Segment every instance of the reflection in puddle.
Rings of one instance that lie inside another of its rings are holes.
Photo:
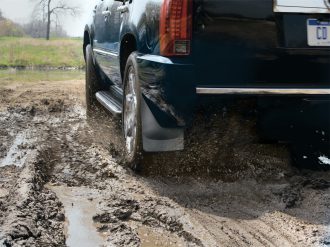
[[[60,201],[63,203],[65,211],[66,221],[65,225],[67,238],[66,245],[70,247],[78,247],[103,246],[104,239],[102,239],[101,235],[97,231],[92,219],[93,215],[95,214],[97,201],[95,199],[97,196],[97,192],[93,190],[86,188],[81,187],[51,186],[46,186],[50,189],[55,192]]]

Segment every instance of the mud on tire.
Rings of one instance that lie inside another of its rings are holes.
[[[97,69],[93,61],[92,49],[91,45],[87,45],[86,50],[86,80],[85,87],[87,116],[91,116],[95,110],[96,108],[97,102],[96,98],[95,93],[101,89],[100,85],[100,81],[99,77],[97,73]]]

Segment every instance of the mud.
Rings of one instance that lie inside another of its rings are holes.
[[[330,173],[295,169],[290,163],[288,148],[282,144],[262,143],[256,133],[254,103],[241,102],[237,104],[218,106],[215,112],[201,108],[194,125],[187,130],[186,153],[176,152],[148,158],[154,162],[148,166],[145,173],[137,175],[125,166],[122,156],[121,122],[100,109],[94,119],[86,118],[83,96],[83,81],[72,81],[17,83],[0,86],[0,246],[215,246],[330,246]]]

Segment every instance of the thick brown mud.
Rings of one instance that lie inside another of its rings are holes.
[[[239,103],[230,107],[221,106],[217,111],[209,114],[205,109],[201,109],[194,124],[187,132],[186,151],[152,157],[145,173],[141,175],[135,174],[125,166],[122,156],[121,122],[100,109],[93,119],[86,119],[83,95],[83,81],[41,82],[25,84],[20,83],[0,86],[0,246],[213,246],[330,246],[330,173],[304,170],[298,170],[291,165],[287,147],[282,144],[266,144],[261,142],[256,134],[253,104]]]

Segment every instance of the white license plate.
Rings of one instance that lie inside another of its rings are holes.
[[[311,46],[330,46],[330,21],[323,21],[315,19],[308,19],[307,22],[307,27],[308,45]]]

